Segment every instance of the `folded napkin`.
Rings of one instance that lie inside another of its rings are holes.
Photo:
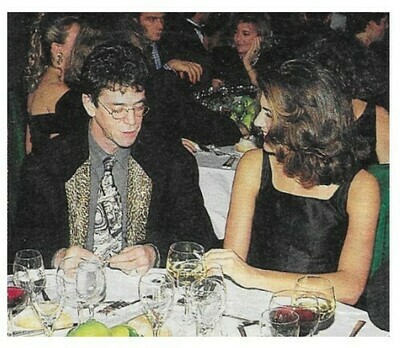
[[[37,330],[42,328],[42,325],[40,319],[36,313],[31,307],[27,307],[20,313],[14,318],[14,323],[16,328]],[[63,312],[55,324],[55,329],[69,328],[73,326],[73,321],[69,313]]]

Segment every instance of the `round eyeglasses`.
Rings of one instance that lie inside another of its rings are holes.
[[[143,117],[149,112],[150,108],[144,104],[138,105],[140,106],[126,107],[119,107],[116,109],[109,110],[103,102],[99,99],[98,100],[99,103],[114,119],[119,120],[124,118],[129,115],[129,111],[133,111],[133,115],[138,118],[142,118]]]

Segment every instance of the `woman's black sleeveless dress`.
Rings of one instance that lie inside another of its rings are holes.
[[[337,271],[339,259],[346,235],[348,226],[348,217],[346,210],[348,192],[351,180],[340,185],[333,195],[328,200],[298,196],[282,192],[275,189],[272,183],[272,174],[270,165],[269,154],[264,151],[263,156],[263,165],[260,189],[256,202],[251,239],[247,262],[257,268],[287,272],[306,273],[327,273]]]
[[[58,118],[56,117],[55,113],[47,113],[33,116],[29,114],[27,121],[29,125],[30,135],[31,135],[32,153],[36,154],[42,151],[43,148],[46,148],[50,141],[50,135],[59,132]]]

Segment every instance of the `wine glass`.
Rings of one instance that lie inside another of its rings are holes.
[[[335,312],[336,306],[336,300],[334,290],[334,288],[329,279],[320,276],[314,275],[308,275],[299,278],[296,282],[295,288],[301,290],[310,292],[317,298],[320,318],[319,319],[318,331],[323,330],[327,328],[333,323],[334,319]]]
[[[26,290],[18,285],[17,277],[27,278],[26,271],[24,267],[20,265],[16,265],[8,264],[7,274],[7,305],[8,319],[7,336],[13,336],[14,332],[14,327],[13,318],[14,314],[18,313],[23,310],[26,306],[28,301],[29,296]],[[13,271],[16,274],[12,274]]]
[[[38,250],[32,249],[24,249],[17,251],[15,256],[14,263],[14,268],[18,265],[24,266],[26,270],[25,277],[18,277],[19,286],[23,288],[29,293],[31,298],[35,294],[40,293],[44,288],[46,283],[46,279],[44,266],[43,259],[41,254]],[[15,275],[15,268],[14,273]]]
[[[261,336],[266,337],[295,337],[299,336],[300,329],[299,320],[300,318],[298,314],[294,309],[287,307],[273,307],[263,312],[260,319],[260,324]]]
[[[189,293],[191,285],[195,281],[204,277],[204,267],[203,263],[201,259],[192,259],[179,263],[176,268],[177,274],[177,288],[183,290],[183,299],[185,307],[185,315],[189,315],[189,309],[190,304],[189,299]]]
[[[94,315],[94,309],[99,303],[103,301],[106,295],[106,280],[103,263],[95,260],[82,260],[77,264],[76,275],[76,294],[77,292],[79,310],[87,307],[89,311],[89,319],[93,319]]]
[[[46,336],[52,336],[54,328],[54,324],[60,316],[64,307],[65,293],[65,289],[62,280],[60,281],[55,274],[51,275],[48,274],[46,277],[46,287],[41,292],[37,293],[34,292],[32,298],[32,304],[34,309],[41,320],[43,326],[44,332]]]
[[[225,307],[226,295],[226,290],[224,284],[217,278],[207,277],[194,281],[190,288],[190,301],[193,307],[196,320],[196,336],[212,336],[216,329],[220,324]]]
[[[159,271],[150,271],[139,278],[139,297],[147,318],[151,325],[154,338],[159,336],[161,327],[163,326],[174,299],[174,280],[169,275]]]
[[[318,326],[319,318],[319,303],[315,296],[310,292],[293,289],[291,290],[285,290],[279,291],[273,294],[270,301],[269,309],[284,307],[292,309],[299,315],[299,325],[300,329],[299,336],[312,336],[315,332]]]
[[[197,243],[189,241],[180,241],[172,244],[169,248],[167,259],[167,263],[166,267],[168,273],[176,282],[178,278],[178,273],[177,269],[180,263],[190,260],[202,260],[204,255],[204,247]]]

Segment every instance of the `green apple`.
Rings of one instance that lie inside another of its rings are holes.
[[[116,337],[137,337],[139,336],[136,330],[128,325],[125,325],[121,324],[123,325],[118,325],[111,328],[110,329],[111,336]]]
[[[69,331],[67,335],[69,337],[101,337],[110,336],[110,329],[104,324],[100,322],[93,319],[79,325],[75,328]]]

